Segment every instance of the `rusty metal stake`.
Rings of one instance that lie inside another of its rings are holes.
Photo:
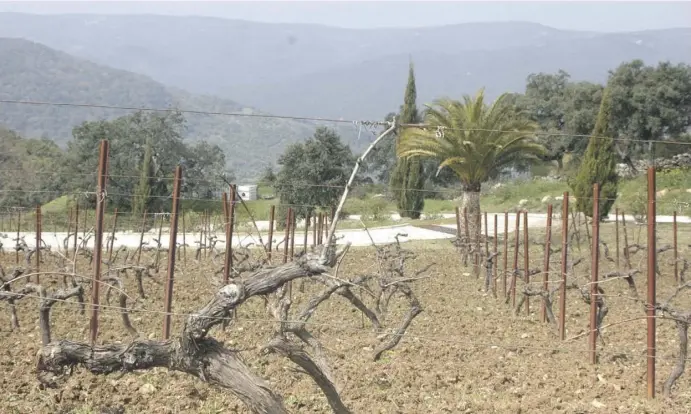
[[[226,263],[230,272],[233,268],[234,264],[233,257],[233,238],[234,234],[235,212],[235,207],[237,196],[237,188],[235,184],[230,186],[228,208],[228,231],[227,244],[228,258],[226,259]]]
[[[630,271],[631,266],[630,261],[629,252],[628,233],[626,224],[625,213],[623,212],[621,213],[622,223],[622,227],[624,239],[624,246],[623,250],[625,263],[625,268]]]
[[[139,246],[138,250],[137,255],[136,265],[139,266],[141,258],[141,254],[143,249],[143,242],[146,225],[147,214],[147,210],[145,209],[143,213],[140,235]]]
[[[486,211],[482,214],[484,214],[484,223],[485,243],[485,253],[486,257],[489,257],[489,237],[488,226],[487,213]]]
[[[75,219],[74,236],[73,249],[75,253],[77,250],[77,244],[79,228],[79,202],[77,202],[75,208],[75,216],[74,214]]]
[[[303,252],[307,252],[308,243],[308,239],[310,224],[311,216],[310,218],[310,213],[309,210],[306,214],[305,220],[304,239],[303,244],[304,244],[303,248]]]
[[[69,257],[69,243],[72,226],[73,211],[71,207],[68,212],[67,229],[67,238],[65,242],[65,250],[66,250],[65,254]]]
[[[36,257],[36,284],[40,283],[40,259],[41,253],[40,255],[41,237],[41,225],[42,225],[41,221],[42,217],[41,210],[41,206],[37,204],[36,209],[36,245],[35,249],[36,249],[35,253]]]
[[[679,282],[678,255],[678,232],[677,217],[677,213],[675,210],[673,213],[673,246],[674,252],[673,250],[674,258],[674,279],[677,284]]]
[[[119,209],[115,208],[113,218],[113,222],[111,234],[111,239],[108,248],[108,253],[109,257],[108,261],[111,262],[111,267],[112,265],[112,258],[114,247],[115,236],[117,225],[118,214],[118,210]]]
[[[551,247],[552,225],[553,205],[549,203],[547,210],[546,234],[545,239],[545,245],[543,269],[543,289],[548,292],[550,291],[549,282],[550,263]],[[547,320],[546,309],[544,301],[541,301],[541,322],[545,323]]]
[[[648,200],[647,223],[647,294],[647,393],[647,397],[651,399],[655,398],[656,356],[656,288],[656,258],[657,254],[656,249],[656,176],[654,167],[648,167]]]
[[[161,250],[160,246],[162,245],[162,234],[163,218],[163,214],[164,213],[160,212],[160,216],[158,234],[158,240],[156,253],[155,258],[155,263],[156,269],[159,269],[160,257]]]
[[[182,167],[178,165],[175,171],[173,194],[173,201],[170,227],[170,231],[168,259],[167,280],[165,293],[163,337],[167,341],[170,336],[171,314],[175,268],[177,244],[179,201],[182,177]]]
[[[321,213],[318,213],[318,229],[317,244],[320,245],[322,244],[323,238],[324,216],[323,213],[319,212]]]
[[[226,246],[224,259],[223,276],[223,283],[226,284],[228,283],[230,271],[230,254],[231,254],[228,243],[230,239],[230,227],[229,229],[230,220],[228,212],[228,195],[226,192],[222,192],[222,198],[223,210],[225,226],[225,234]]]
[[[619,224],[619,211],[617,207],[615,210],[615,234],[616,256],[616,261],[617,269],[621,268],[620,267],[620,250],[619,252],[620,246]]]
[[[316,210],[313,218],[312,235],[313,243],[312,241],[313,246],[316,246],[317,244],[317,233],[318,223]]]
[[[96,206],[96,218],[94,240],[94,278],[92,282],[92,310],[90,322],[90,336],[91,344],[95,345],[99,327],[98,320],[100,297],[100,291],[101,271],[103,247],[102,245],[103,237],[103,225],[104,218],[106,181],[107,175],[106,171],[109,149],[109,142],[102,139],[100,144],[98,174]]]
[[[509,238],[508,233],[508,211],[505,211],[504,218],[504,242],[503,261],[502,284],[503,288],[502,289],[503,297],[506,298],[508,294],[507,289],[507,281],[508,259],[508,242]]]
[[[268,243],[267,256],[269,263],[271,262],[273,242],[273,237],[275,217],[275,206],[271,205],[270,207],[269,218]]]
[[[599,295],[598,286],[599,264],[599,187],[598,183],[594,183],[593,188],[592,226],[591,253],[591,273],[590,296],[590,328],[589,345],[590,361],[593,365],[597,363],[597,342],[598,328],[597,324],[598,318],[598,301]]]
[[[456,235],[459,240],[461,239],[461,226],[460,207],[456,205],[455,209],[456,223],[456,227],[457,231]]]
[[[21,210],[18,210],[17,233],[16,231],[17,246],[18,245],[19,245],[20,238],[21,224]],[[19,262],[19,250],[15,248],[15,261],[17,265]]]
[[[180,211],[180,215],[182,219],[182,229],[183,247],[182,245],[183,251],[183,266],[186,271],[187,267],[187,254],[186,233],[186,229],[185,212],[181,207]]]
[[[524,211],[523,217],[524,225],[524,260],[525,282],[529,287],[530,281],[530,268],[529,255],[530,247],[528,225],[528,212]],[[530,296],[526,296],[525,305],[526,314],[529,315],[530,313]]]
[[[468,262],[469,254],[468,254],[472,244],[471,244],[469,228],[469,224],[467,208],[468,207],[464,207],[463,212],[464,228],[465,240],[466,244],[465,248],[465,252],[463,260],[463,266],[467,268]]]
[[[560,288],[560,293],[559,306],[560,310],[559,317],[559,333],[561,341],[565,340],[566,289],[567,279],[567,264],[568,256],[569,234],[568,214],[569,214],[569,192],[563,192],[562,213],[562,240],[561,263],[561,270],[562,280]]]
[[[515,237],[515,244],[514,253],[513,268],[511,280],[510,290],[511,294],[512,308],[515,308],[516,294],[516,281],[518,270],[518,260],[520,240],[520,212],[517,212],[516,216]]]
[[[498,215],[494,213],[494,230],[493,237],[494,235],[493,245],[494,251],[493,251],[495,255],[493,261],[493,292],[495,299],[497,296],[497,287],[498,265],[498,255],[497,257],[498,249]]]
[[[285,226],[284,246],[283,257],[282,263],[287,263],[288,259],[290,241],[292,216],[292,209],[293,208],[289,207],[287,212]]]
[[[296,234],[296,216],[294,211],[293,210],[291,217],[291,227],[290,248],[290,252],[289,257],[290,261],[293,261],[294,257],[294,246]]]

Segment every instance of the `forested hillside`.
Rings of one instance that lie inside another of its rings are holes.
[[[145,76],[95,64],[26,40],[0,38],[0,100],[12,100],[77,104],[90,104],[134,108],[126,110],[81,106],[63,106],[32,104],[0,103],[0,124],[26,137],[47,138],[64,147],[71,138],[73,129],[85,121],[113,118],[133,113],[135,108],[178,108],[191,111],[260,114],[257,110],[217,97],[196,95],[160,84]],[[252,176],[260,172],[263,166],[274,162],[287,144],[305,139],[313,134],[316,125],[309,122],[281,119],[185,113],[186,125],[185,136],[192,141],[204,140],[217,145],[226,153],[228,165],[240,176]]]

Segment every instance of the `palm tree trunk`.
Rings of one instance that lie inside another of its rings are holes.
[[[465,217],[462,217],[461,224],[462,237],[468,234],[471,239],[467,241],[473,252],[469,255],[474,260],[475,254],[481,253],[480,245],[481,227],[480,184],[472,184],[470,185],[464,185],[461,201],[461,212],[467,212],[467,224]]]

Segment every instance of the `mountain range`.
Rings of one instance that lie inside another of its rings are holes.
[[[0,101],[5,100],[22,102],[0,102],[0,123],[28,137],[47,137],[64,146],[71,137],[73,128],[83,122],[101,119],[110,119],[132,113],[134,108],[181,109],[185,111],[187,139],[204,140],[220,146],[224,151],[229,165],[239,178],[255,177],[266,165],[272,165],[288,144],[306,139],[313,134],[317,124],[313,122],[287,119],[258,117],[267,113],[219,97],[189,93],[178,88],[166,86],[146,76],[93,63],[28,40],[13,38],[0,38]],[[345,132],[355,133],[350,125]],[[204,112],[217,113],[210,116]],[[131,109],[117,109],[124,106]]]
[[[303,24],[273,24],[214,18],[143,15],[37,15],[0,12],[0,37],[26,39],[46,46],[24,41],[22,48],[36,58],[60,60],[62,73],[72,73],[54,80],[55,65],[48,60],[40,73],[15,63],[14,71],[22,76],[33,76],[29,86],[14,87],[14,96],[117,103],[124,106],[177,104],[184,109],[258,111],[293,116],[378,120],[401,105],[409,61],[415,64],[419,104],[428,103],[440,96],[458,97],[484,87],[490,97],[506,91],[523,92],[528,74],[566,70],[574,80],[605,82],[609,71],[627,60],[642,59],[647,65],[663,61],[691,63],[691,28],[683,28],[622,33],[566,31],[528,22],[476,23],[423,28],[349,29]],[[189,120],[197,136],[222,143],[229,159],[248,170],[276,159],[286,143],[306,138],[313,131],[314,123],[291,121],[209,117]],[[45,131],[30,115],[21,121],[21,131]],[[80,117],[70,116],[61,121],[58,129],[68,129]],[[0,95],[6,95],[7,75],[0,71]],[[349,126],[344,129],[347,141],[352,143],[356,132]],[[52,108],[49,113],[67,114],[71,111]],[[51,97],[39,85],[50,85]],[[13,108],[34,113],[39,108]],[[6,61],[5,52],[0,46],[0,57]],[[107,80],[117,77],[117,86]]]

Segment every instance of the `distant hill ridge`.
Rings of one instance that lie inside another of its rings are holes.
[[[41,15],[0,13],[0,36],[24,37],[102,64],[148,75],[157,81],[193,92],[220,96],[273,113],[356,119],[378,119],[399,107],[407,74],[407,63],[411,55],[415,62],[419,102],[428,102],[439,96],[459,96],[485,86],[490,97],[504,91],[523,91],[526,76],[532,72],[566,70],[577,80],[604,81],[608,71],[623,61],[639,58],[652,65],[662,60],[691,63],[691,28],[612,33],[562,30],[531,22],[498,22],[470,23],[420,28],[349,29],[309,24],[273,24],[219,18],[145,15]]]
[[[196,111],[260,114],[264,113],[232,101],[211,96],[197,95],[175,88],[165,86],[146,76],[96,64],[24,39],[0,38],[0,99],[12,100],[157,108],[177,108]],[[306,139],[314,133],[315,123],[284,119],[260,118],[234,116],[185,114],[188,124],[188,139],[193,141],[203,139],[219,145],[225,152],[230,165],[241,176],[250,177],[259,173],[263,166],[273,163],[288,143]],[[118,117],[134,111],[127,110],[79,107],[33,105],[0,103],[0,123],[28,137],[48,137],[63,146],[71,137],[72,128],[84,121]]]

